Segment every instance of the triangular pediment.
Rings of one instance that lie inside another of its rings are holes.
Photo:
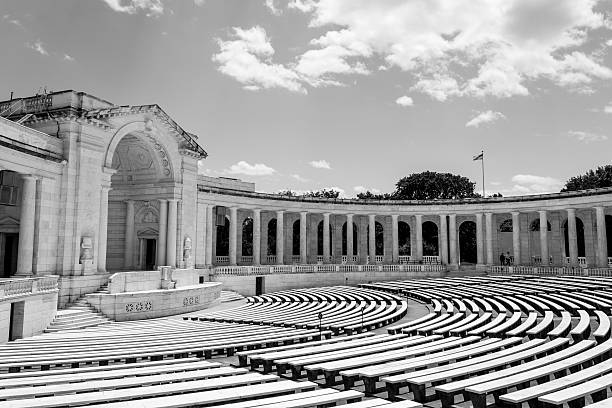
[[[9,216],[5,216],[0,218],[0,226],[19,226],[19,220]]]
[[[138,237],[151,237],[156,238],[159,234],[158,230],[156,230],[152,228],[145,228],[143,229],[138,231],[137,234]]]

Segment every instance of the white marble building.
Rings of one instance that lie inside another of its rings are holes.
[[[213,266],[316,264],[441,264],[444,270],[481,269],[499,264],[501,252],[514,265],[547,265],[607,268],[611,261],[612,248],[606,237],[612,233],[612,189],[520,197],[421,202],[306,199],[256,193],[253,184],[230,179],[204,177],[197,174],[197,162],[207,156],[197,136],[185,131],[157,105],[120,106],[82,92],[66,91],[0,103],[0,110],[7,117],[0,120],[0,273],[2,277],[60,274],[60,305],[98,288],[113,271],[152,270],[162,265],[210,270]],[[346,234],[346,225],[353,225],[353,234]]]

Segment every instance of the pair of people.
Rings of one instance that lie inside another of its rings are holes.
[[[500,265],[510,266],[512,264],[512,260],[509,251],[505,254],[503,252],[501,253],[499,258],[500,262]]]

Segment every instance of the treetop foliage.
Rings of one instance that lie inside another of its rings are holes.
[[[331,189],[324,189],[316,191],[311,191],[301,194],[295,192],[291,190],[283,190],[278,192],[277,194],[285,196],[294,197],[298,197],[321,198],[329,198],[334,199],[339,197],[340,193],[339,191]]]
[[[598,166],[595,170],[588,170],[585,174],[572,177],[567,181],[561,192],[581,190],[599,188],[612,187],[612,165]]]

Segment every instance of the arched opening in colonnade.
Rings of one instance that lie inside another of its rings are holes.
[[[22,200],[22,181],[19,173],[7,170],[0,171],[0,277],[7,278],[14,275],[17,271],[18,252],[19,240],[19,231]]]
[[[241,245],[241,254],[243,257],[248,256],[253,256],[253,219],[249,217],[244,220],[242,224]]]
[[[320,221],[317,226],[317,255],[322,257],[323,253],[323,221]],[[333,230],[330,224],[329,239],[329,253],[332,254],[333,242]]]
[[[229,243],[230,221],[227,216],[223,216],[224,223],[216,225],[216,237],[215,256],[229,256]]]
[[[277,233],[277,221],[275,218],[268,221],[267,232],[267,256],[275,256],[277,253],[277,243],[276,239]]]
[[[607,255],[608,257],[612,257],[612,215],[606,215],[605,218],[606,227],[607,245]]]
[[[179,240],[176,235],[178,202],[174,200],[159,202],[164,198],[172,199],[173,178],[172,165],[165,147],[150,134],[144,124],[144,128],[138,128],[124,135],[118,134],[111,140],[105,160],[105,168],[111,168],[114,172],[110,179],[110,190],[108,194],[108,209],[106,263],[106,270],[150,270],[160,263],[165,264],[176,263],[176,250],[174,246],[167,243],[168,239]],[[159,232],[162,225],[166,230],[164,247],[158,247]],[[228,252],[223,247],[223,240],[217,239],[218,255]],[[92,237],[87,243],[83,237],[82,246],[93,246]],[[168,218],[162,220],[161,216]],[[88,262],[86,258],[82,263]]]
[[[425,221],[422,225],[423,252],[423,256],[439,256],[438,228],[437,224],[431,221]]]
[[[463,221],[459,227],[459,255],[460,263],[473,264],[477,264],[477,253],[476,230],[476,223],[472,221]]]
[[[402,221],[398,221],[398,252],[399,256],[411,256],[411,246],[410,227],[408,223]]]
[[[512,261],[513,259],[513,223],[511,218],[507,218],[499,225],[497,238],[498,244],[498,256],[502,253],[506,256],[510,255],[510,261],[517,265],[518,261],[516,260]]]
[[[292,230],[292,255],[296,256],[301,254],[300,253],[300,227],[301,223],[299,219],[293,223]]]
[[[376,221],[375,224],[375,255],[380,256],[384,256],[384,227],[380,222]],[[368,224],[367,231],[367,242],[369,242],[369,238],[370,234],[369,226]]]
[[[346,252],[348,251],[347,246],[347,222],[345,222],[342,227],[342,255],[350,255]],[[353,229],[353,255],[358,255],[358,231],[357,226],[354,222],[352,223]]]
[[[579,217],[576,217],[576,233],[577,247],[578,257],[586,257],[586,251],[584,229],[584,225],[582,221]],[[564,253],[566,258],[570,256],[570,251],[569,247],[570,243],[569,240],[569,236],[568,221],[564,220],[562,227],[564,236]]]
[[[529,245],[530,251],[529,251],[532,255],[532,262],[537,263],[541,261],[541,256],[542,250],[540,238],[540,220],[538,215],[536,214],[533,220],[528,214],[529,228]],[[552,227],[550,221],[547,221],[547,234],[549,253],[549,257],[552,258],[552,254],[550,254],[550,249],[552,246],[552,233],[551,235]]]

